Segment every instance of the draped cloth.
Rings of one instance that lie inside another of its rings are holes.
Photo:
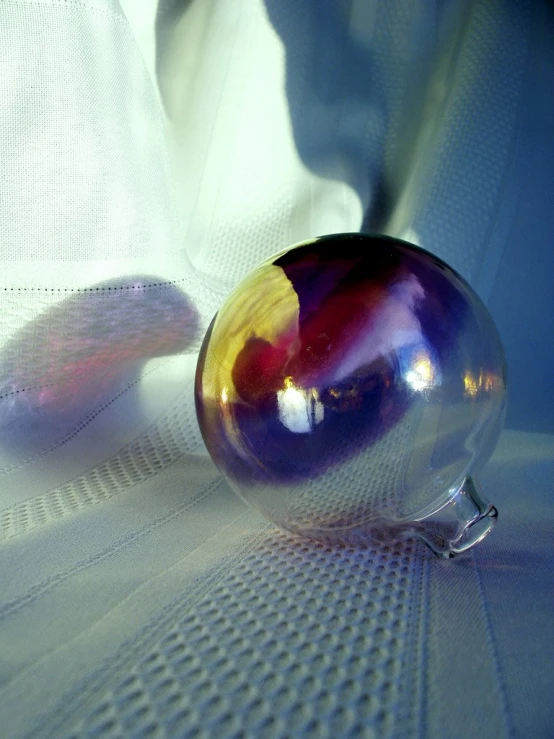
[[[5,737],[450,737],[552,737],[554,733],[554,529],[553,251],[554,9],[549,2],[482,0],[303,0],[0,0],[0,736]],[[365,549],[333,548],[284,534],[244,505],[222,479],[203,446],[194,412],[193,379],[199,343],[215,311],[236,283],[263,258],[304,238],[363,229],[407,238],[446,260],[474,286],[496,319],[508,360],[510,397],[506,431],[480,479],[501,515],[496,531],[474,550],[450,562],[439,561],[417,541]]]

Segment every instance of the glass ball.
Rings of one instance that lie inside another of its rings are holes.
[[[273,522],[291,532],[333,543],[366,544],[379,539],[418,534],[438,555],[451,556],[470,547],[491,530],[497,512],[477,491],[476,475],[489,458],[497,442],[504,418],[506,379],[502,347],[490,313],[468,283],[439,258],[406,242],[383,236],[344,234],[319,238],[292,247],[264,261],[235,288],[212,321],[199,354],[195,387],[197,416],[208,452],[236,492]]]

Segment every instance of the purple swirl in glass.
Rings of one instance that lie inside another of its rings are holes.
[[[418,534],[438,555],[451,556],[480,541],[493,526],[497,511],[477,493],[474,479],[493,451],[501,429],[505,405],[505,369],[501,344],[489,313],[471,287],[440,259],[405,242],[382,236],[346,234],[322,237],[293,247],[265,261],[246,277],[228,298],[212,322],[200,351],[196,382],[197,413],[204,440],[215,463],[241,497],[289,531],[333,542],[363,544],[374,539]]]

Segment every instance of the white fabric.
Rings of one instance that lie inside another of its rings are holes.
[[[162,0],[0,0],[0,735],[4,737],[231,736],[549,737],[553,736],[553,531],[554,393],[552,212],[554,21],[548,3],[442,2],[395,0]],[[499,528],[473,553],[453,563],[436,562],[418,543],[363,551],[329,549],[283,536],[234,497],[205,453],[195,419],[192,388],[197,346],[212,315],[231,287],[263,257],[307,237],[363,228],[401,235],[442,256],[469,280],[489,304],[505,342],[512,387],[508,429],[482,479],[500,513]]]

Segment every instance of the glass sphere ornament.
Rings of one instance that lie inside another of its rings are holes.
[[[465,280],[440,259],[409,243],[383,236],[346,234],[321,237],[292,247],[264,261],[235,288],[216,315],[206,335],[199,356],[195,386],[197,416],[208,452],[236,492],[273,522],[291,532],[332,543],[368,544],[372,541],[417,535],[437,554],[448,558],[473,546],[492,529],[498,512],[478,491],[475,477],[489,458],[497,442],[505,415],[505,364],[499,336],[486,307]]]

